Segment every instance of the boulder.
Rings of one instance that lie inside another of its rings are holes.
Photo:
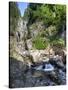
[[[31,50],[32,48],[32,39],[27,39],[26,41],[28,49]]]
[[[29,53],[30,51],[30,55],[32,55],[34,62],[37,62],[46,61],[50,60],[48,58],[48,52],[47,52],[44,50],[30,50]]]
[[[62,68],[63,70],[64,66],[62,59],[62,56],[56,55],[52,58],[50,58],[49,62],[54,65],[54,66],[58,68]]]

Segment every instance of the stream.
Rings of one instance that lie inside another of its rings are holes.
[[[55,65],[50,63],[51,62],[43,63],[43,62],[38,64],[37,66],[37,64],[32,66],[30,67],[32,68],[30,68],[21,62],[14,59],[15,58],[10,58],[10,76],[9,74],[10,78],[10,86],[9,84],[10,88],[14,88],[17,87],[15,88],[24,87],[29,87],[44,86],[50,86],[61,85],[65,85],[66,83],[66,71],[63,70],[63,68],[58,68],[56,64],[56,67]]]

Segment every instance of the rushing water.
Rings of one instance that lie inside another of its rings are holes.
[[[54,67],[49,63],[45,63],[44,65],[40,65],[40,66],[34,68],[34,69],[46,72],[51,71],[55,70],[54,69]]]
[[[61,69],[63,68],[58,68],[58,67],[53,65],[48,62],[49,63],[44,63],[40,64],[39,62],[39,65],[35,65],[30,68],[22,63],[22,62],[15,60],[12,58],[12,60],[10,62],[10,87],[17,87],[15,88],[20,87],[29,87],[42,86],[46,86],[61,85],[65,85],[66,83],[66,72]]]

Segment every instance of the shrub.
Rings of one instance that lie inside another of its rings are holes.
[[[47,39],[46,41],[45,39],[38,36],[37,37],[33,39],[33,44],[34,48],[41,50],[39,49],[45,49],[48,45]]]
[[[52,45],[58,47],[62,48],[66,45],[65,44],[64,40],[60,38],[61,39],[56,39],[52,41]]]

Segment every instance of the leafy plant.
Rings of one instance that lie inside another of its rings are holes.
[[[54,46],[62,48],[65,46],[65,43],[63,39],[59,38],[60,39],[56,39],[52,41],[52,46]]]
[[[47,39],[46,41],[45,39],[38,36],[37,37],[33,39],[33,46],[37,49],[45,49],[48,45]]]

